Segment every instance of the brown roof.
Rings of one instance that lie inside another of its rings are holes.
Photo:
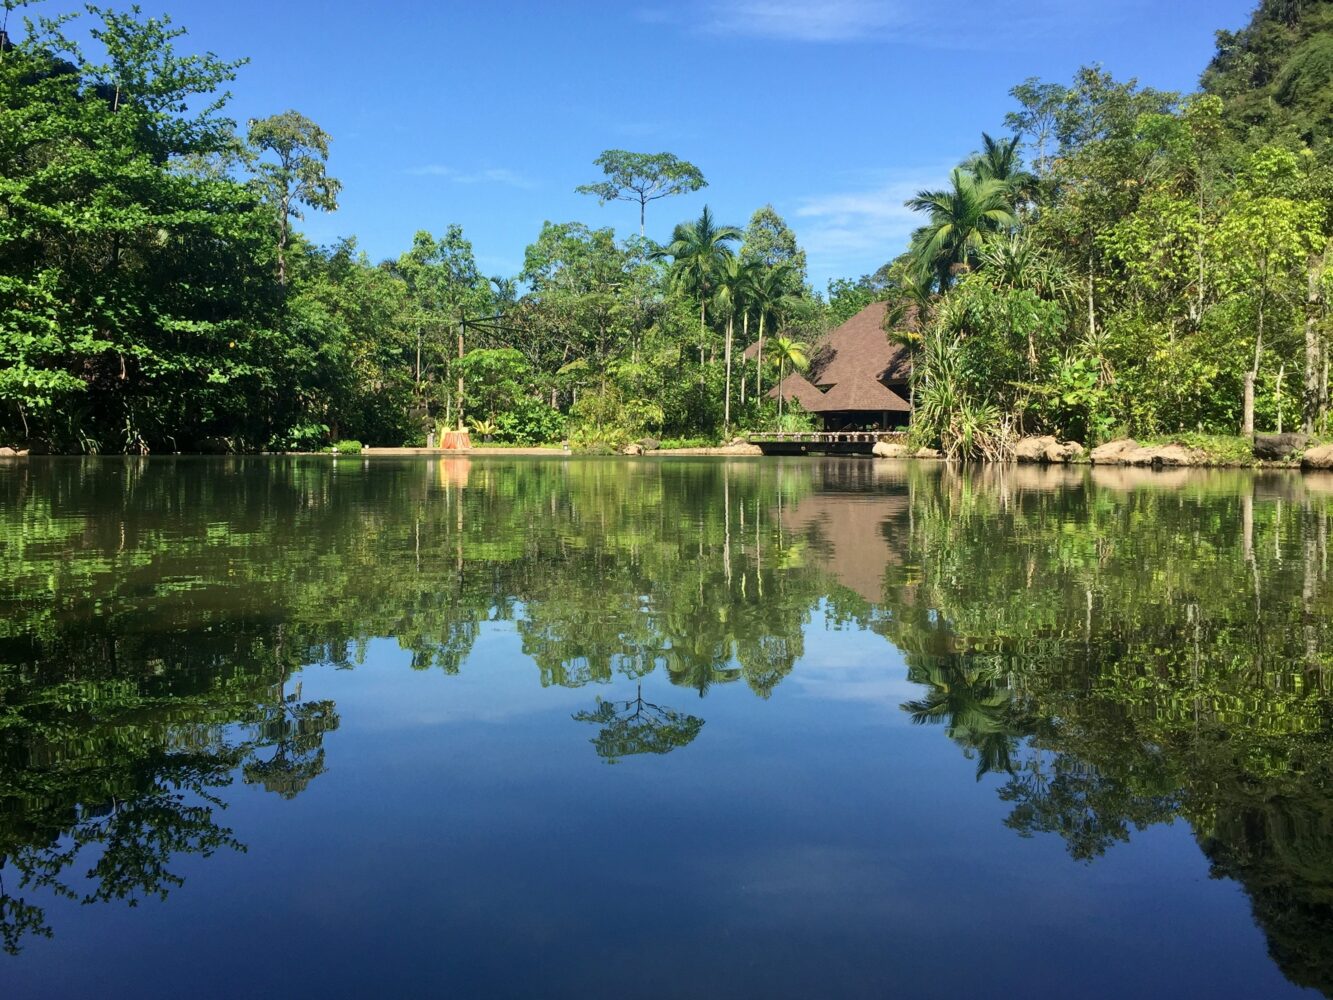
[[[814,405],[801,403],[810,412],[866,411],[910,412],[911,407],[901,396],[874,379],[862,374],[840,380],[820,396]]]
[[[769,390],[766,395],[770,398],[776,399],[780,390],[784,399],[789,401],[795,399],[806,411],[815,412],[823,400],[823,393],[798,372],[792,372],[783,379],[780,383]]]
[[[876,379],[888,382],[904,382],[910,377],[910,354],[904,346],[892,343],[883,328],[887,307],[883,301],[870,304],[829,333],[821,343],[814,362],[811,380],[816,385],[835,385],[843,381],[858,379]]]
[[[757,340],[746,348],[742,354],[743,359],[748,361],[756,359],[759,349],[761,341]],[[763,339],[766,343],[767,338]]]

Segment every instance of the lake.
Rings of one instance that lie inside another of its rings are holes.
[[[1333,990],[1333,599],[1328,544],[1333,478],[1227,472],[948,467],[854,459],[258,458],[46,459],[0,463],[0,935],[0,992],[8,996],[475,995],[534,996],[1276,996]]]

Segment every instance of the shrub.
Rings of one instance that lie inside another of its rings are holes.
[[[363,449],[363,445],[360,441],[352,440],[339,440],[333,447],[334,452],[339,455],[351,455],[360,454]]]

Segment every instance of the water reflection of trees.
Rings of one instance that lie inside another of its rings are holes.
[[[1229,474],[1196,475],[1165,491],[1149,476],[1059,472],[1036,478],[1012,471],[971,476],[944,473],[938,488],[916,488],[910,516],[891,524],[906,570],[890,569],[880,629],[906,652],[912,678],[928,686],[924,696],[903,706],[919,722],[938,722],[978,764],[978,775],[997,772],[1000,797],[1012,806],[1006,823],[1020,835],[1058,834],[1074,858],[1089,862],[1148,825],[1187,819],[1216,876],[1233,878],[1246,888],[1275,960],[1293,982],[1333,993],[1333,966],[1324,947],[1333,928],[1333,705],[1327,674],[1332,624],[1327,552],[1329,503],[1320,480]]]
[[[181,884],[179,857],[241,846],[222,820],[224,789],[238,779],[293,799],[325,770],[325,737],[339,725],[332,701],[305,697],[295,674],[310,663],[355,668],[373,637],[391,637],[409,653],[412,669],[459,672],[487,621],[513,621],[542,684],[575,685],[635,679],[659,668],[672,682],[698,691],[742,680],[766,698],[802,654],[803,624],[826,590],[818,573],[801,567],[780,513],[812,488],[809,476],[775,465],[699,463],[672,468],[602,463],[451,464],[445,476],[430,463],[385,464],[370,472],[360,461],[234,460],[213,462],[120,460],[19,464],[0,469],[0,924],[6,948],[17,951],[24,937],[49,931],[40,899],[49,892],[86,902],[162,897]],[[608,759],[684,746],[699,733],[701,718],[636,699],[601,702],[587,718],[603,727],[593,744]]]
[[[646,754],[663,755],[691,743],[704,725],[703,719],[644,700],[640,684],[633,698],[622,701],[604,700],[599,696],[594,709],[574,713],[573,718],[577,721],[597,724],[600,728],[597,736],[591,740],[598,755],[609,763],[615,763],[627,756]]]
[[[635,697],[603,698],[574,718],[598,728],[592,744],[606,760],[671,751],[700,736],[703,719],[641,700],[636,681],[655,671],[685,692],[740,685],[769,698],[805,652],[811,617],[872,627],[902,649],[922,694],[902,707],[920,724],[938,724],[996,782],[1018,835],[1058,834],[1076,859],[1091,861],[1149,824],[1188,820],[1216,874],[1244,884],[1278,963],[1294,981],[1333,991],[1333,965],[1317,947],[1333,928],[1333,703],[1329,688],[1328,498],[1314,479],[1203,473],[1168,481],[1139,470],[958,471],[883,463],[452,462],[445,476],[429,463],[233,460],[196,467],[186,462],[37,463],[7,469],[0,477],[0,920],[8,948],[47,928],[37,895],[50,889],[88,900],[145,898],[174,888],[172,857],[237,846],[221,820],[222,789],[239,778],[291,798],[319,777],[338,714],[330,701],[305,696],[294,676],[309,663],[356,667],[373,637],[393,637],[415,669],[460,672],[488,622],[511,622],[542,686],[635,685]]]

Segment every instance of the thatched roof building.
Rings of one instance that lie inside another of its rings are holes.
[[[873,427],[882,428],[906,425],[911,414],[910,397],[911,354],[905,346],[891,342],[884,328],[887,305],[881,301],[869,305],[825,336],[816,348],[805,376],[791,374],[767,394],[775,399],[780,391],[787,401],[795,400],[804,410],[822,415],[827,430]],[[753,359],[759,350],[756,342],[743,353],[747,360]]]

